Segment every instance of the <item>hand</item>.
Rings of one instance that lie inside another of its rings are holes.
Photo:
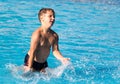
[[[32,71],[32,69],[27,66],[24,66],[24,71],[27,72]]]
[[[69,63],[70,58],[62,58],[61,60],[62,64],[66,64]]]

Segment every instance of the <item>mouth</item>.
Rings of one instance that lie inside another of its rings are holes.
[[[55,21],[50,21],[51,24],[55,23],[53,22]]]
[[[54,22],[54,20],[50,20],[50,22]]]

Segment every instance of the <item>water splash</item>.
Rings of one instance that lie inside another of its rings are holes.
[[[68,63],[64,65],[63,64],[55,68],[48,68],[44,69],[47,71],[45,73],[33,72],[29,72],[25,73],[23,69],[23,66],[18,66],[14,64],[6,64],[6,69],[10,71],[13,77],[19,80],[20,81],[22,81],[26,83],[26,82],[30,84],[36,84],[42,81],[43,81],[47,82],[46,81],[50,82],[48,81],[53,81],[55,79],[59,80],[63,79],[69,83],[87,83],[85,84],[97,83],[99,82],[104,84],[104,83],[109,80],[107,79],[112,79],[108,81],[111,82],[113,81],[118,84],[119,84],[120,80],[119,82],[120,75],[119,70],[120,70],[119,65],[118,67],[115,63],[115,65],[103,65],[99,66],[94,64],[86,63],[82,62],[81,64],[82,59],[81,61],[77,61],[73,63]],[[96,80],[100,79],[99,80],[99,81]],[[117,81],[114,81],[115,79]],[[102,81],[103,80],[105,81]]]
[[[67,70],[67,68],[71,63],[70,62],[66,64],[63,64],[57,67],[52,69],[50,68],[46,68],[46,73],[50,75],[52,77],[57,77],[57,78],[61,76],[63,73],[66,68]]]
[[[70,64],[71,63],[63,64],[55,68],[48,68],[44,69],[47,71],[45,73],[33,72],[24,72],[24,66],[23,65],[19,66],[15,65],[17,64],[12,64],[10,63],[5,65],[7,70],[9,70],[14,78],[18,79],[19,80],[23,80],[21,81],[32,83],[30,84],[35,84],[39,82],[39,80],[49,80],[53,78],[60,78],[64,72]]]

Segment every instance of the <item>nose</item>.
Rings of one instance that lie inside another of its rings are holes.
[[[56,19],[54,18],[56,17],[52,17],[52,20]]]

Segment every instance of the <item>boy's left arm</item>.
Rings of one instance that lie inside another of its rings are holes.
[[[63,57],[59,50],[58,41],[58,36],[57,36],[55,41],[52,46],[53,55],[64,64],[65,63],[69,61],[70,59],[71,58],[67,58]]]

